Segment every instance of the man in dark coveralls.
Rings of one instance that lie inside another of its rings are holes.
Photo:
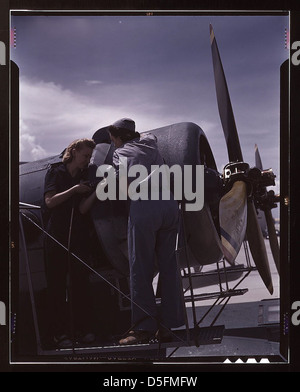
[[[116,148],[113,157],[113,163],[119,184],[122,189],[122,180],[119,175],[125,158],[128,170],[134,165],[142,165],[146,168],[149,175],[144,181],[148,181],[148,197],[131,197],[129,210],[128,231],[128,245],[130,272],[130,285],[131,297],[134,302],[132,306],[132,329],[125,338],[120,340],[119,344],[126,345],[146,341],[158,334],[162,337],[162,331],[166,331],[170,328],[175,328],[184,324],[184,310],[179,273],[175,254],[176,240],[178,225],[178,204],[172,196],[167,200],[162,199],[163,191],[160,185],[151,183],[151,165],[163,165],[163,160],[158,150],[156,136],[149,134],[142,136],[135,131],[135,122],[127,117],[115,122],[109,129],[110,136]],[[159,310],[156,304],[152,284],[155,271],[155,257],[160,276],[161,292],[161,305]],[[151,200],[151,186],[157,189],[152,189],[156,195],[155,200]],[[127,185],[129,186],[133,178],[127,177]],[[147,313],[139,308],[145,309]],[[127,192],[128,188],[122,191]]]

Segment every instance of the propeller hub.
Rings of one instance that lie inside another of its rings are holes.
[[[231,188],[234,182],[240,180],[245,181],[247,177],[249,170],[249,166],[247,163],[241,162],[230,162],[224,167],[223,172],[223,179],[225,187],[225,191],[227,192],[229,188]]]
[[[266,190],[266,187],[275,185],[275,175],[271,169],[265,170],[261,170],[256,167],[255,168],[251,168],[248,174],[248,182],[251,183],[252,189],[252,194],[254,201],[256,207],[264,211],[272,209],[277,207],[276,203],[279,201],[273,190],[269,191]]]
[[[274,174],[272,169],[265,170],[261,170],[256,167],[249,169],[249,172],[248,177],[251,182],[254,182],[261,187],[273,186],[275,185],[275,181],[276,175]]]

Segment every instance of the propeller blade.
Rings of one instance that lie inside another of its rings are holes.
[[[210,26],[210,36],[212,55],[216,90],[218,106],[221,121],[227,145],[228,155],[230,162],[243,161],[242,153],[240,145],[233,112],[230,98],[229,94],[226,80],[220,56],[213,30],[211,23]]]
[[[280,261],[279,263],[280,257],[280,251],[276,232],[273,217],[270,209],[264,211],[265,214],[268,231],[269,239],[271,250],[274,260],[278,273],[279,275],[280,271]]]
[[[257,144],[255,144],[255,165],[259,170],[263,170],[263,168],[261,159]]]
[[[271,275],[267,256],[266,249],[263,237],[258,221],[255,208],[253,201],[248,202],[248,208],[247,212],[248,216],[247,221],[247,228],[246,232],[249,245],[250,249],[254,262],[261,277],[270,294],[273,294],[273,287]]]
[[[271,209],[265,209],[264,212],[266,220],[271,250],[273,257],[278,273],[280,273],[280,250],[279,246],[276,232],[273,218],[272,214]],[[255,165],[258,169],[263,170],[263,167],[262,162],[258,148],[258,147],[255,143]]]
[[[219,209],[220,231],[223,255],[228,262],[233,265],[244,239],[246,231],[247,219],[247,197],[246,184],[242,181],[235,181],[230,191],[225,194],[220,200]]]
[[[243,158],[233,112],[227,84],[215,36],[213,30],[211,23],[210,26],[210,38],[215,82],[218,107],[221,121],[227,145],[228,155],[230,162],[243,162]],[[230,226],[245,230],[245,226],[251,253],[259,273],[267,288],[272,295],[273,288],[269,265],[264,241],[257,217],[255,207],[252,201],[247,203],[247,225],[239,226],[240,222],[237,215],[233,214]],[[228,193],[228,201],[235,194],[235,189],[232,194]],[[221,211],[225,210],[225,203],[222,202]]]

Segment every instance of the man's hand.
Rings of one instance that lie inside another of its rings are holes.
[[[74,186],[75,190],[75,193],[81,194],[89,192],[92,190],[90,186],[85,183],[82,183],[78,184]]]

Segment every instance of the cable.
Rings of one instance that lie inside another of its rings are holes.
[[[72,230],[74,211],[74,198],[73,200],[70,221],[68,237],[68,264],[67,285],[67,291],[68,295],[67,299],[69,303],[70,323],[71,336],[73,353],[74,353],[75,342],[74,323],[73,301],[73,275],[71,259],[71,244]]]
[[[75,254],[70,251],[69,254],[75,258],[80,262],[92,272],[94,273],[120,294],[123,296],[145,313],[148,317],[150,317],[154,320],[162,327],[169,331],[172,334],[178,339],[183,342],[185,341],[182,339],[171,330],[160,322],[158,319],[149,313],[127,295],[114,285],[102,275],[86,263],[79,257]],[[35,222],[30,218],[23,213],[21,212],[22,215],[37,227],[45,234],[54,241],[65,250],[68,251],[68,248],[66,247],[45,230],[42,228]]]

